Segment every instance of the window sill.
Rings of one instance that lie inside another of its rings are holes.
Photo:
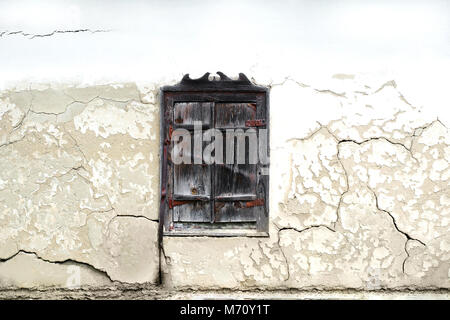
[[[269,237],[269,233],[264,231],[260,231],[243,229],[238,230],[236,229],[221,229],[217,230],[181,230],[165,231],[162,236],[177,237]]]

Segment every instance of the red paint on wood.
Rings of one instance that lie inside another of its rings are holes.
[[[265,124],[266,124],[264,119],[259,119],[255,120],[249,120],[245,121],[246,128],[247,127],[256,127],[265,126]]]

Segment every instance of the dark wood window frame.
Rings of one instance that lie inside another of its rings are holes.
[[[187,73],[178,85],[161,87],[160,95],[161,111],[160,152],[161,156],[160,177],[160,241],[163,236],[243,236],[268,237],[269,197],[269,164],[263,164],[259,163],[247,170],[253,170],[251,174],[247,174],[243,176],[251,176],[251,181],[254,185],[254,193],[242,196],[238,191],[236,196],[218,197],[215,188],[230,188],[230,182],[224,187],[220,187],[222,179],[216,178],[222,171],[230,177],[230,169],[216,168],[227,165],[212,164],[207,168],[210,185],[208,191],[201,191],[207,194],[203,198],[199,195],[190,199],[173,191],[183,187],[174,187],[175,173],[181,170],[170,160],[171,141],[172,131],[178,127],[187,127],[179,124],[184,121],[174,117],[175,108],[207,107],[211,104],[209,117],[211,128],[227,129],[227,125],[216,126],[218,118],[215,117],[216,110],[221,110],[225,107],[235,108],[247,104],[255,110],[251,117],[245,121],[245,125],[232,126],[233,129],[239,128],[244,130],[253,127],[257,130],[262,128],[267,129],[267,147],[266,154],[270,158],[269,149],[269,88],[253,85],[242,72],[237,80],[232,80],[222,73],[217,72],[221,79],[216,80],[209,80],[209,72],[198,79],[191,79]],[[207,215],[210,211],[210,221],[206,221],[202,215],[201,221],[197,221],[196,209]],[[234,213],[238,217],[239,221],[234,221]],[[187,221],[180,218],[184,215],[188,217]],[[191,172],[197,171],[190,167]],[[178,115],[183,112],[177,111]]]

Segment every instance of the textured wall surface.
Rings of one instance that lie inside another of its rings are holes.
[[[29,270],[48,268],[56,273],[65,272],[69,279],[72,273],[61,265],[51,266],[52,262],[78,265],[84,269],[80,279],[91,284],[113,280],[132,283],[159,282],[159,251],[156,244],[158,208],[158,181],[159,117],[158,108],[154,105],[153,94],[147,95],[131,84],[83,87],[32,85],[25,89],[1,92],[0,100],[1,120],[0,133],[0,258],[4,261],[0,265],[0,285],[60,284],[57,276],[47,275],[41,278],[38,273]],[[18,264],[27,275],[17,276]],[[27,281],[31,277],[36,277],[32,282]]]
[[[448,288],[450,284],[450,179],[450,134],[446,126],[437,118],[410,104],[397,87],[395,80],[366,84],[364,79],[350,75],[336,75],[328,88],[318,88],[290,79],[271,88],[271,167],[270,214],[271,226],[269,239],[204,239],[165,238],[166,270],[169,281],[176,287],[225,287],[229,288],[258,287],[321,288],[325,289],[348,288],[371,290],[386,288]]]
[[[80,286],[79,295],[116,297],[147,294],[163,297],[183,289],[219,290],[223,293],[260,288],[284,293],[317,289],[380,293],[383,289],[402,290],[408,288],[444,292],[448,300],[450,281],[450,132],[450,90],[450,37],[449,0],[411,1],[391,0],[367,1],[316,1],[200,0],[184,1],[136,0],[104,2],[84,0],[25,0],[21,1],[0,1],[0,297],[10,296],[40,297],[44,288],[61,288],[63,293]],[[242,71],[256,84],[270,87],[270,238],[165,237],[161,253],[157,245],[159,198],[159,87],[177,83],[187,72],[193,78],[220,70],[232,78]]]
[[[209,289],[293,288],[306,289],[430,289],[450,287],[450,165],[450,132],[437,116],[411,104],[398,89],[395,81],[370,80],[364,77],[340,74],[333,77],[326,88],[317,88],[289,77],[279,84],[265,83],[271,87],[271,135],[270,238],[173,237],[164,239],[164,250],[161,259],[157,244],[159,196],[159,124],[158,85],[115,84],[90,86],[54,84],[25,84],[2,91],[0,98],[1,131],[0,142],[0,287],[7,288],[98,286],[117,284],[159,284],[160,274],[163,287]]]

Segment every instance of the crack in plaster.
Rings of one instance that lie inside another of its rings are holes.
[[[16,125],[13,126],[11,131],[8,134],[8,142],[1,144],[0,143],[0,148],[7,146],[20,141],[24,139],[26,137],[24,136],[18,140],[10,141],[10,137],[12,133],[13,133],[20,128],[23,124],[25,120],[28,116],[32,108],[33,104],[33,97],[32,93],[30,89],[31,84],[26,91],[30,92],[30,103],[27,109],[27,110]]]
[[[387,246],[389,250],[392,248],[394,251],[386,253],[392,261],[388,260],[382,262],[387,263],[385,267],[380,265],[380,270],[384,268],[381,276],[386,278],[378,281],[386,281],[385,287],[379,287],[380,290],[391,288],[389,282],[389,277],[398,277],[400,286],[404,285],[402,281],[409,281],[410,279],[405,277],[405,263],[410,256],[408,250],[411,251],[411,261],[415,255],[409,246],[410,241],[416,241],[425,247],[427,246],[423,241],[410,237],[411,230],[402,231],[406,228],[400,222],[399,218],[396,219],[389,211],[381,209],[379,205],[377,196],[373,190],[374,196],[373,198],[368,191],[364,190],[364,195],[366,200],[370,198],[368,206],[366,203],[361,202],[362,206],[369,210],[367,214],[370,218],[374,218],[375,230],[369,230],[373,233],[365,233],[371,226],[364,225],[364,223],[359,223],[359,228],[365,228],[364,233],[362,232],[353,238],[349,236],[349,232],[343,227],[345,220],[344,214],[347,204],[347,198],[343,197],[348,193],[354,191],[354,186],[352,180],[354,173],[351,166],[347,164],[344,153],[345,149],[340,145],[346,142],[353,143],[360,145],[372,142],[376,144],[375,140],[381,140],[380,144],[387,142],[386,146],[389,144],[395,145],[392,149],[399,154],[405,155],[409,163],[420,165],[422,161],[418,153],[413,146],[415,137],[420,136],[420,129],[418,126],[431,121],[432,119],[416,122],[408,122],[406,125],[401,122],[403,118],[409,114],[408,111],[397,111],[393,110],[388,112],[388,117],[384,117],[376,115],[372,118],[381,118],[379,119],[373,119],[368,123],[358,124],[355,126],[361,126],[363,131],[366,127],[374,127],[379,130],[374,132],[366,131],[364,136],[352,139],[347,137],[341,137],[338,132],[332,133],[333,128],[330,124],[335,120],[327,121],[322,121],[328,125],[323,125],[317,121],[320,127],[316,130],[317,126],[314,126],[314,132],[309,131],[303,136],[298,137],[295,132],[288,139],[284,139],[280,142],[303,141],[313,139],[315,140],[314,136],[323,129],[326,129],[330,135],[334,138],[335,142],[329,142],[329,149],[333,151],[328,153],[330,161],[334,161],[333,166],[335,175],[338,167],[339,178],[341,183],[339,187],[333,189],[333,194],[335,201],[333,199],[333,210],[336,209],[336,216],[329,220],[336,220],[330,224],[328,221],[324,224],[319,224],[323,221],[314,221],[310,223],[318,223],[309,226],[303,225],[301,227],[291,226],[290,220],[286,219],[287,223],[276,221],[271,221],[276,228],[274,233],[273,244],[274,248],[278,247],[280,251],[280,262],[282,257],[287,268],[287,275],[279,278],[284,278],[284,282],[289,280],[293,281],[296,276],[295,263],[295,258],[287,248],[289,244],[283,240],[288,240],[296,239],[296,234],[304,232],[316,228],[327,228],[320,231],[325,231],[331,239],[335,237],[331,234],[327,233],[326,230],[336,232],[335,236],[341,238],[344,243],[340,243],[340,248],[350,246],[341,252],[347,254],[349,259],[356,256],[356,260],[360,257],[362,261],[355,262],[355,270],[361,266],[360,272],[361,272],[360,278],[364,279],[367,271],[366,267],[372,263],[371,259],[382,261],[383,257],[379,259],[375,256],[372,249],[367,242],[371,240],[375,243],[375,248],[386,249],[383,244]],[[384,83],[376,90],[366,86],[357,93],[361,95],[372,95],[381,91],[387,87],[392,87],[396,90],[392,90],[395,93],[389,92],[389,98],[393,94],[404,102],[395,99],[396,103],[400,103],[402,108],[409,111],[410,107],[417,109],[397,90],[397,84],[392,80]],[[303,88],[309,87],[308,94],[315,93],[333,95],[338,99],[343,102],[342,98],[346,98],[350,99],[351,95],[345,96],[345,93],[340,94],[341,90],[339,89],[335,91],[331,90],[319,90],[300,82],[294,80],[289,77],[285,77],[280,83],[271,82],[269,86],[271,88],[285,84],[290,79],[299,86]],[[292,174],[294,165],[292,160],[293,154],[290,152],[284,163],[290,170],[286,174],[290,176],[286,179],[280,179],[280,191],[283,186],[292,186]],[[333,268],[339,269],[342,265],[346,266],[353,262],[337,261],[341,258],[345,259],[346,257],[339,256],[339,257],[332,257],[330,262],[331,266],[327,271],[334,270]],[[312,189],[305,188],[303,180],[297,183],[304,186],[302,190],[301,195],[308,194],[314,194],[323,200],[318,192],[307,192]],[[398,121],[403,127],[389,131],[389,129],[383,127],[393,123],[397,124]],[[320,156],[317,160],[316,158],[310,161],[315,162],[323,171],[324,161]],[[379,229],[388,234],[380,240],[375,232]],[[289,148],[281,144],[273,148],[273,150],[286,150]],[[294,214],[308,213],[314,215],[307,210],[302,210],[298,207]],[[364,188],[365,184],[360,181],[355,187],[356,189],[360,188]],[[292,233],[292,237],[289,233],[282,235],[283,230],[290,230],[298,232]],[[308,259],[308,264],[307,268],[309,273],[314,266]],[[317,144],[313,144],[308,147],[315,148],[323,141],[318,138]],[[391,248],[388,242],[391,238],[396,240]],[[352,272],[352,269],[343,271],[344,276]],[[373,110],[377,109],[378,105],[372,106],[365,106]],[[426,241],[428,245],[427,250],[432,249],[431,244]],[[296,247],[293,243],[293,250],[299,250],[300,247]],[[260,260],[249,257],[255,263]],[[431,125],[435,121],[421,128],[424,129]],[[269,245],[263,242],[258,242],[259,247],[263,244]],[[186,264],[192,262],[186,257]],[[183,266],[183,273],[186,269],[191,270],[187,267]],[[336,121],[342,121],[344,115]],[[400,138],[396,138],[398,133],[401,133]],[[357,287],[365,288],[364,284]],[[353,242],[358,241],[358,246]],[[333,153],[335,147],[337,153]],[[303,160],[299,157],[299,163]],[[289,195],[289,189],[285,195]],[[321,257],[320,251],[317,257]],[[279,203],[284,204],[282,199]],[[392,91],[390,88],[385,91]],[[279,218],[276,216],[270,219]],[[276,231],[278,238],[275,238]],[[360,197],[362,202],[364,197]],[[354,219],[350,215],[349,219]],[[373,221],[368,221],[369,225]],[[281,207],[280,211],[285,210]],[[371,238],[367,240],[366,236]],[[406,256],[403,252],[403,246]],[[388,136],[380,136],[385,134]],[[403,153],[403,149],[407,151]],[[325,139],[332,139],[329,137]],[[387,213],[389,217],[385,216]],[[351,127],[351,124],[347,126]],[[295,279],[299,281],[303,280]],[[340,279],[338,281],[344,281]],[[297,253],[298,251],[293,251]],[[313,176],[317,177],[318,175]]]
[[[334,138],[337,143],[336,146],[337,151],[336,156],[343,170],[346,184],[346,189],[340,196],[336,211],[336,220],[333,224],[333,228],[335,229],[337,224],[340,222],[340,210],[343,198],[344,197],[346,193],[348,193],[350,188],[347,170],[344,165],[340,156],[339,139],[331,132],[327,126],[323,126],[323,125],[319,123],[320,126],[325,128],[330,135]]]
[[[289,262],[285,253],[280,243],[281,237],[280,235],[282,231],[291,230],[300,233],[316,228],[325,228],[332,232],[336,232],[336,230],[325,225],[312,225],[300,230],[296,228],[292,227],[281,227],[274,223],[274,224],[277,229],[277,233],[278,237],[277,244],[282,254],[285,261],[287,272],[287,276],[284,280],[285,282],[289,280],[290,278],[290,269]]]
[[[145,216],[139,215],[122,214],[116,214],[114,218],[118,217],[122,217],[139,218],[143,218],[149,221],[155,222],[159,222],[159,220],[157,219],[151,219]],[[111,210],[115,210],[113,207]]]
[[[371,137],[371,138],[360,141],[356,141],[351,139],[346,139],[338,140],[338,145],[342,143],[349,142],[354,143],[360,145],[370,142],[374,140],[384,140],[389,143],[394,145],[398,145],[401,146],[410,153],[411,157],[417,162],[415,163],[419,163],[418,159],[414,156],[411,149],[407,147],[402,143],[398,142],[394,142],[385,137]]]
[[[76,103],[79,103],[85,105],[85,106],[97,99],[110,102],[127,104],[131,102],[139,102],[134,99],[124,100],[118,100],[107,98],[105,98],[99,95],[94,97],[93,98],[86,101],[77,100],[68,95],[69,94],[63,93],[67,96],[73,100],[73,101],[69,103],[65,106],[64,111],[58,112],[47,112],[30,110],[28,111],[34,114],[48,115],[52,115],[56,116],[56,121],[58,121],[58,116],[60,116],[67,112],[70,106]]]
[[[426,244],[422,241],[418,239],[412,237],[407,233],[399,229],[395,217],[388,211],[384,209],[380,208],[377,195],[373,189],[366,185],[367,188],[371,191],[375,198],[376,208],[380,211],[387,213],[391,218],[394,226],[396,230],[400,233],[405,236],[406,240],[404,245],[404,249],[406,254],[407,255],[402,264],[402,272],[405,273],[405,266],[406,262],[410,255],[407,249],[407,245],[409,241],[416,241],[426,248]],[[348,179],[348,175],[346,169],[341,160],[339,156],[339,143],[349,142],[361,145],[365,143],[369,142],[373,140],[384,140],[389,143],[401,146],[408,151],[412,158],[418,163],[419,163],[418,159],[414,155],[412,151],[414,140],[412,140],[410,148],[406,147],[403,143],[393,142],[388,139],[384,137],[375,137],[359,142],[354,140],[346,139],[342,140],[338,140],[338,152],[337,156],[344,170],[347,181],[347,187],[349,188]],[[417,135],[417,131],[421,129],[421,133],[427,128],[431,126],[436,121],[442,124],[438,119],[424,126],[417,128],[413,130],[412,138],[419,137],[421,134]],[[393,81],[386,83],[375,92],[377,92],[386,86],[390,85],[396,88],[396,83]],[[342,194],[338,207],[338,213],[342,198],[349,190],[349,189]],[[334,136],[327,127],[326,127],[330,134]],[[339,218],[339,215],[336,216]]]
[[[345,139],[340,140],[332,133],[328,127],[317,122],[321,127],[305,138],[294,138],[286,141],[299,140],[307,140],[311,138],[322,129],[326,129],[336,141],[337,153],[337,158],[340,164],[343,169],[346,182],[346,190],[341,193],[336,210],[336,220],[331,227],[324,225],[315,225],[309,226],[303,229],[299,229],[292,227],[280,227],[276,226],[278,229],[278,239],[277,243],[284,258],[287,268],[287,277],[284,281],[290,280],[291,272],[287,258],[280,244],[281,232],[285,230],[292,230],[300,233],[315,228],[323,227],[333,232],[336,232],[336,225],[340,223],[340,216],[339,214],[344,195],[349,191],[349,176],[340,156],[340,151],[339,144],[346,142],[352,142],[359,145],[375,140],[383,140],[394,145],[399,145],[409,152],[412,158],[417,162],[419,161],[413,155],[412,148],[415,137],[419,137],[421,134],[420,130],[424,130],[433,124],[433,122],[425,126],[415,128],[410,137],[413,139],[409,148],[404,144],[400,142],[395,142],[385,137],[374,137],[360,141]],[[394,217],[390,212],[379,207],[377,195],[369,186],[367,186],[374,195],[376,208],[380,211],[384,212],[390,216],[396,230],[403,235],[406,239],[404,246],[407,257],[404,260],[402,266],[403,273],[405,273],[405,263],[410,256],[407,247],[408,241],[416,241],[426,247],[426,244],[420,240],[412,238],[410,235],[398,228],[397,223]],[[19,122],[15,125],[13,130],[20,127],[30,111],[36,113],[57,115],[66,112],[69,106],[76,102],[86,104],[97,98],[102,99],[104,98],[97,96],[87,102],[74,100],[67,105],[64,112],[58,113],[35,112],[31,110],[32,104],[26,113]],[[69,135],[74,142],[75,146],[83,156],[84,160],[88,162],[83,152],[75,139],[63,126],[65,133]],[[118,217],[128,217],[139,218],[141,217],[154,222],[158,222],[158,220],[153,220],[144,216],[128,215],[124,215],[116,214],[111,221]],[[345,93],[339,94],[330,90],[324,90],[312,89],[320,93],[332,94],[341,97],[345,97]],[[396,81],[388,81],[374,92],[380,92],[384,87],[389,86],[396,88]],[[87,171],[82,164],[78,167],[71,168],[69,171],[75,170],[79,176],[91,182],[77,172],[82,168]],[[166,264],[171,257],[167,257],[163,247],[161,248]],[[103,99],[120,103],[126,103],[134,100],[121,101],[110,99]],[[105,211],[111,211],[116,209],[112,205],[108,195],[105,195],[112,208]],[[309,86],[295,81],[300,87],[311,87]],[[20,250],[16,255],[20,252],[28,253],[37,255],[37,253]],[[80,262],[70,259],[60,262],[52,262],[55,263],[63,263],[68,261]],[[402,112],[398,111],[394,116],[394,121]],[[289,79],[287,77],[281,85]],[[404,102],[410,105],[405,98]],[[437,121],[444,125],[438,118]],[[274,86],[280,84],[270,84]],[[360,94],[368,94],[362,92]],[[403,97],[400,93],[401,99]],[[261,247],[260,243],[257,244]]]
[[[402,272],[405,273],[405,265],[406,261],[409,257],[409,253],[406,247],[409,240],[410,241],[416,241],[420,243],[422,245],[426,247],[426,244],[422,241],[416,238],[411,237],[408,233],[401,230],[399,228],[396,221],[395,217],[388,211],[379,207],[378,198],[374,190],[367,185],[367,188],[371,191],[375,198],[375,203],[376,207],[378,210],[388,214],[391,218],[394,226],[397,231],[405,236],[406,238],[404,249],[407,256],[404,260],[402,264]]]
[[[88,263],[80,261],[70,258],[62,260],[53,260],[45,259],[35,252],[34,252],[21,249],[17,251],[17,252],[6,258],[0,258],[0,263],[3,263],[8,261],[16,257],[18,254],[23,253],[33,255],[38,259],[45,262],[55,264],[76,263],[87,267],[92,270],[100,273],[107,277],[111,282],[122,283],[121,281],[117,280],[113,280],[106,271],[98,268]]]
[[[105,33],[113,31],[110,29],[93,29],[95,30],[87,29],[76,29],[74,30],[55,30],[49,33],[43,34],[39,34],[27,33],[23,31],[19,30],[20,31],[4,31],[0,32],[0,38],[8,36],[16,35],[20,35],[29,39],[40,38],[49,37],[53,36],[57,34],[64,34],[71,33],[69,34],[82,33],[88,33],[92,34],[99,33]]]
[[[278,245],[286,262],[288,273],[288,277],[284,280],[287,281],[290,277],[290,270],[287,258],[280,244],[280,232],[286,230],[293,230],[300,233],[308,230],[312,228],[324,227],[333,232],[336,232],[335,228],[340,219],[339,212],[344,195],[348,192],[350,188],[348,174],[340,156],[340,151],[339,144],[347,142],[354,143],[360,145],[376,140],[383,140],[391,144],[400,146],[405,149],[418,164],[419,160],[414,155],[412,149],[415,138],[420,136],[423,131],[437,122],[441,123],[445,127],[439,119],[437,119],[432,122],[424,126],[420,127],[414,129],[410,137],[412,138],[410,147],[408,148],[405,144],[398,142],[394,142],[385,137],[373,137],[361,141],[357,141],[350,139],[345,139],[339,140],[331,131],[328,127],[317,121],[320,127],[305,138],[292,138],[287,140],[286,142],[293,141],[304,141],[310,139],[322,129],[326,129],[330,135],[334,138],[337,143],[337,158],[343,169],[346,182],[346,190],[341,194],[336,212],[336,220],[333,224],[333,229],[325,225],[314,225],[300,230],[292,227],[282,227],[276,226],[278,229]],[[379,207],[378,198],[374,190],[372,190],[367,184],[367,188],[374,194],[376,208],[380,211],[384,212],[389,215],[396,230],[406,238],[404,249],[406,256],[402,264],[402,273],[405,274],[405,265],[410,255],[407,248],[408,241],[415,241],[426,247],[425,243],[419,239],[411,237],[409,234],[399,229],[397,222],[393,215],[388,211]],[[389,81],[381,86],[376,92],[380,91],[387,86],[392,86],[396,89],[396,85],[395,81]],[[410,103],[403,98],[404,102],[410,105]],[[399,113],[399,112],[394,116],[394,120]],[[404,97],[400,93],[400,98]],[[421,130],[420,133],[417,131]]]

